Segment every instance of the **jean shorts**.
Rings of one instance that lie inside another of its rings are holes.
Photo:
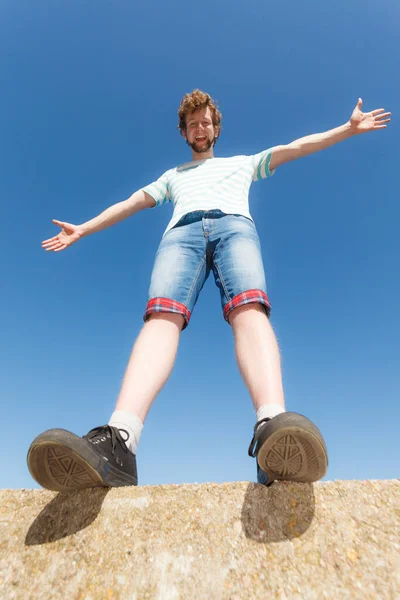
[[[151,278],[148,300],[144,317],[145,322],[154,312],[165,312],[182,314],[184,318],[183,330],[187,326],[200,292],[212,269],[216,285],[220,291],[222,309],[225,320],[229,323],[229,314],[236,307],[251,303],[260,303],[269,317],[271,308],[266,291],[266,283],[259,239],[254,222],[243,215],[226,214],[219,210],[189,212],[171,229],[162,238],[156,256]]]

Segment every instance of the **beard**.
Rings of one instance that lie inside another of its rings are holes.
[[[188,144],[194,152],[199,153],[205,153],[209,151],[215,142],[217,140],[216,139],[215,135],[211,141],[208,137],[202,144],[201,144],[195,141],[193,143],[187,142]]]

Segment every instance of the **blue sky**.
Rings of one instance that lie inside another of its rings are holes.
[[[273,325],[281,345],[287,408],[307,415],[321,428],[327,443],[330,463],[326,479],[398,478],[400,291],[399,279],[398,126],[399,5],[393,0],[326,3],[205,1],[196,5],[176,0],[140,3],[99,1],[95,3],[5,0],[0,5],[0,194],[3,220],[1,266],[1,353],[0,388],[3,418],[0,481],[1,488],[38,488],[27,471],[25,457],[31,440],[46,428],[61,427],[82,435],[95,426],[106,423],[113,410],[134,339],[140,331],[155,251],[171,215],[171,206],[145,211],[60,253],[44,253],[40,242],[57,233],[52,218],[81,224],[153,180],[169,168],[190,159],[189,150],[176,129],[178,104],[185,93],[199,87],[218,99],[223,116],[223,130],[215,155],[249,154],[345,123],[361,95],[366,110],[383,107],[393,113],[390,128],[354,138],[323,152],[280,167],[272,179],[252,185],[249,204],[262,242]],[[200,297],[188,329],[183,333],[175,370],[150,411],[137,453],[140,484],[255,480],[255,463],[246,455],[254,423],[254,410],[235,363],[231,328],[222,319],[218,291],[210,277]]]

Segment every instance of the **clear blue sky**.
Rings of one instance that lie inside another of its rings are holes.
[[[0,193],[2,212],[1,296],[1,355],[2,451],[0,455],[0,487],[37,487],[26,469],[26,453],[32,438],[49,427],[63,427],[80,435],[106,422],[112,412],[134,339],[140,331],[153,261],[159,240],[171,215],[171,205],[145,211],[108,230],[95,234],[61,253],[44,253],[40,241],[58,233],[52,218],[81,224],[190,157],[190,151],[176,129],[178,104],[185,93],[199,87],[218,99],[223,116],[223,131],[215,155],[249,154],[345,123],[360,95],[366,110],[383,107],[393,113],[389,129],[359,136],[325,151],[279,168],[273,179],[253,184],[249,201],[262,243],[273,323],[281,345],[287,408],[309,416],[323,430],[331,461],[326,479],[398,478],[400,291],[399,277],[400,237],[398,122],[400,49],[398,41],[399,4],[394,0],[327,3],[206,1],[196,5],[178,0],[146,2],[3,0],[0,7]],[[183,333],[175,370],[150,412],[139,446],[138,463],[140,484],[255,480],[255,462],[246,455],[254,423],[252,404],[236,367],[231,329],[222,318],[218,291],[211,277],[200,297],[188,329]]]

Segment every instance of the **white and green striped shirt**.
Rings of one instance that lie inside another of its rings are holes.
[[[252,219],[249,210],[249,189],[252,182],[273,175],[275,171],[270,172],[269,167],[273,149],[269,149],[251,156],[236,156],[228,158],[211,158],[190,162],[166,171],[158,180],[143,188],[155,201],[157,206],[171,201],[174,206],[173,214],[164,234],[176,224],[185,214],[197,210],[204,210],[219,209],[226,214],[240,214]]]

